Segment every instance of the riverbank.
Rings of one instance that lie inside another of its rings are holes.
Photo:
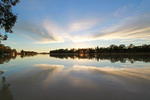
[[[50,53],[50,55],[84,55],[82,54],[87,55],[150,55],[150,53]]]

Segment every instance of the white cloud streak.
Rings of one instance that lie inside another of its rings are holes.
[[[21,34],[17,34],[26,38],[31,39],[35,41],[34,43],[41,44],[54,43],[58,43],[67,41],[80,42],[84,41],[103,40],[121,39],[124,40],[134,40],[138,39],[147,41],[150,37],[150,14],[146,13],[142,15],[140,15],[130,16],[122,18],[123,19],[119,22],[106,27],[102,27],[103,23],[102,23],[104,20],[100,20],[100,18],[96,19],[84,19],[76,21],[73,21],[64,25],[59,24],[49,19],[44,20],[41,24],[42,25],[34,25],[30,23],[24,22],[19,22],[22,24],[17,24],[15,28],[17,32],[18,31],[24,32]],[[113,13],[117,16],[119,16],[119,12],[123,11],[121,10],[120,10]],[[105,22],[109,23],[106,19],[105,20]],[[123,10],[124,12],[124,9],[127,9],[125,6]]]

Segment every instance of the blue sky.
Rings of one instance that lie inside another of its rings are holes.
[[[13,34],[8,33],[8,37],[9,37],[7,41],[2,41],[3,44],[8,45],[13,48],[15,48],[19,51],[23,49],[26,50],[32,50],[40,52],[49,52],[50,50],[62,48],[79,48],[94,47],[98,46],[102,47],[106,47],[112,44],[117,44],[115,45],[124,44],[128,45],[132,43],[136,45],[149,44],[150,42],[149,37],[150,39],[150,0],[20,0],[20,2],[17,6],[13,8],[13,11],[18,14],[17,22],[13,30]]]

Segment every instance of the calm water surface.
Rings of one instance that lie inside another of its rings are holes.
[[[14,59],[7,59],[1,58],[0,65],[0,70],[5,72],[0,74],[0,100],[150,100],[150,62],[146,60],[140,59],[134,59],[130,58],[130,59],[126,58],[114,61],[115,59],[106,58],[102,58],[98,60],[93,58],[89,59],[83,58],[76,58],[78,57],[72,58],[68,57],[67,59],[63,58],[55,57],[51,57],[48,55],[38,55],[31,57],[26,57],[22,58],[18,56]],[[147,58],[150,60],[150,57]]]

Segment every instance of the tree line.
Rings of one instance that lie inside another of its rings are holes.
[[[12,49],[11,47],[7,46],[3,45],[5,44],[0,44],[0,55],[8,55],[17,54],[17,53],[16,49]]]
[[[77,53],[81,54],[92,53],[150,53],[150,45],[145,44],[138,46],[136,46],[132,44],[128,45],[130,46],[126,46],[123,44],[119,45],[119,46],[113,44],[108,47],[101,47],[97,46],[96,48],[82,48],[74,49],[76,48],[70,49],[58,49],[50,51],[50,54],[55,53]]]
[[[27,51],[21,50],[19,54],[20,54],[22,58],[26,56],[33,56],[39,54],[37,52],[31,51]]]
[[[26,51],[22,50],[19,52],[18,53],[16,49],[12,49],[11,47],[7,46],[3,45],[5,44],[0,44],[0,56],[15,56],[19,54],[19,55],[24,56],[32,56],[37,54],[37,52],[31,51]]]

